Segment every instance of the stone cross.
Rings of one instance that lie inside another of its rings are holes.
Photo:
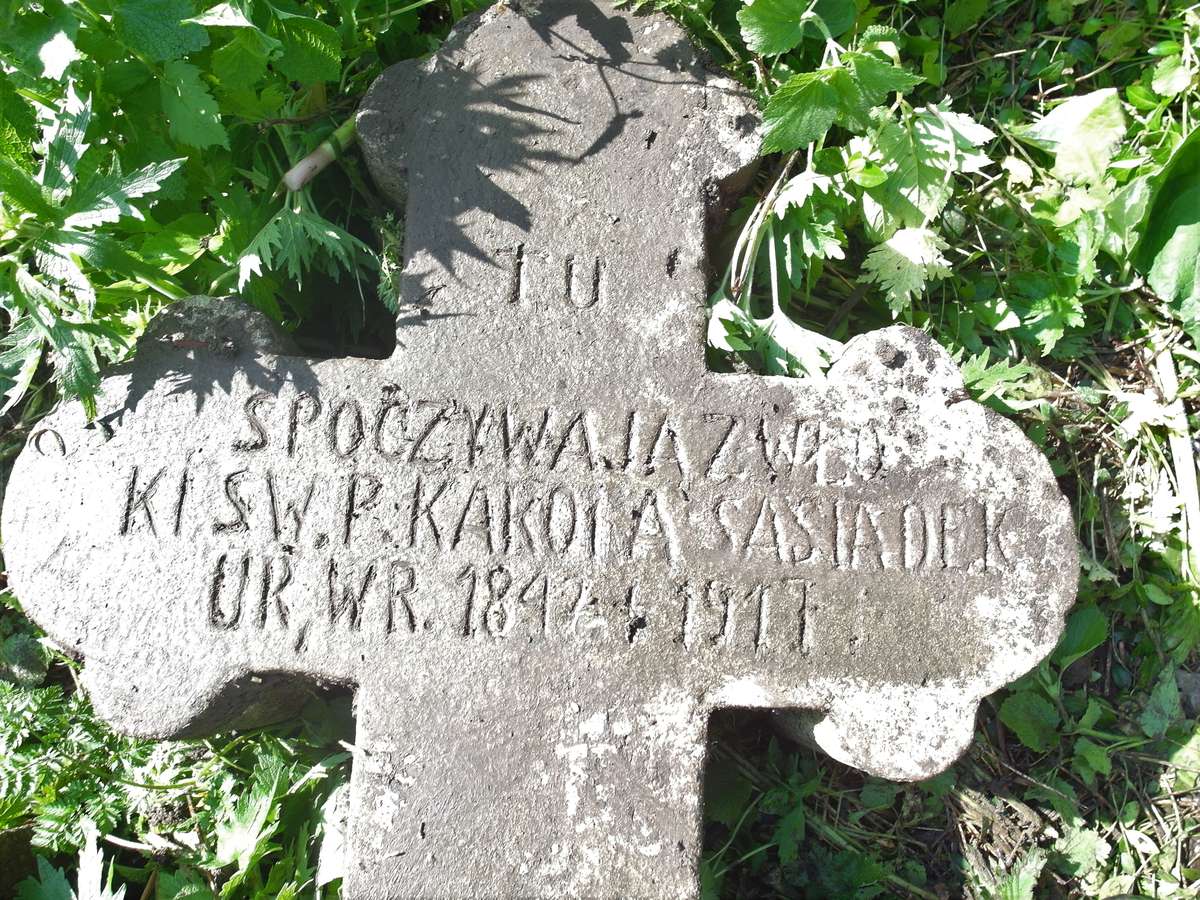
[[[921,779],[950,764],[969,743],[978,701],[1033,666],[1054,647],[1076,587],[1072,517],[1043,456],[1010,422],[967,399],[949,356],[920,331],[896,326],[853,339],[823,381],[709,373],[704,363],[706,224],[746,176],[757,146],[753,105],[736,84],[705,69],[680,29],[661,15],[638,16],[581,0],[546,0],[539,7],[503,5],[465,21],[431,60],[390,68],[368,93],[358,120],[363,148],[379,190],[407,212],[397,348],[389,360],[302,360],[262,321],[231,302],[183,304],[153,322],[134,361],[108,376],[96,421],[68,402],[38,425],[15,466],[4,510],[5,551],[14,592],[53,639],[86,659],[84,677],[98,712],[122,730],[156,736],[194,735],[279,709],[296,682],[346,683],[358,691],[346,896],[686,896],[696,894],[706,722],[718,706],[805,710],[809,737],[836,758],[886,778]]]

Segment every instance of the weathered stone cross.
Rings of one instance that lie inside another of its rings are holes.
[[[823,382],[707,373],[703,357],[706,219],[743,175],[755,152],[753,107],[733,82],[706,72],[680,30],[661,16],[638,17],[580,0],[546,0],[538,10],[500,6],[460,26],[433,60],[391,68],[370,91],[359,119],[363,146],[378,187],[408,213],[398,348],[388,361],[299,359],[232,303],[178,309],[155,322],[135,361],[109,377],[97,423],[69,403],[41,423],[16,464],[4,511],[5,551],[16,595],[55,640],[86,658],[85,677],[99,712],[123,730],[166,737],[206,732],[274,702],[298,678],[356,685],[359,737],[353,772],[349,896],[684,896],[696,893],[706,721],[722,705],[808,710],[811,737],[835,757],[887,778],[918,779],[949,765],[969,742],[978,701],[1035,664],[1054,646],[1075,590],[1072,519],[1045,460],[1011,423],[967,400],[951,359],[920,332],[898,326],[854,339]]]

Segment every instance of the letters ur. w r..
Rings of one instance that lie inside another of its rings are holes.
[[[52,638],[86,659],[85,680],[99,713],[123,730],[164,737],[199,734],[280,709],[298,682],[354,685],[359,731],[353,771],[348,896],[677,896],[695,893],[707,716],[723,705],[808,711],[791,723],[838,759],[885,777],[919,779],[949,765],[969,742],[978,701],[1038,662],[1055,644],[1075,588],[1074,526],[1046,462],[1013,425],[964,397],[952,360],[922,333],[899,326],[853,339],[823,381],[707,372],[703,352],[708,228],[747,181],[757,149],[754,108],[737,84],[709,72],[673,23],[578,0],[547,0],[535,9],[504,4],[461,24],[433,59],[388,69],[366,97],[358,120],[363,152],[380,191],[405,212],[406,250],[395,353],[387,360],[304,360],[256,314],[232,301],[186,301],[154,320],[134,361],[109,375],[96,421],[69,402],[42,421],[16,463],[4,508],[5,553],[14,591]]]

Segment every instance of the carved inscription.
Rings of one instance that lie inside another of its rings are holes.
[[[507,259],[508,279],[505,301],[510,304],[543,305],[556,305],[578,310],[587,310],[601,303],[606,293],[607,276],[605,259],[597,255],[560,254],[551,252],[535,252],[521,243],[510,249],[498,251],[498,256]]]
[[[804,652],[820,634],[810,619],[823,578],[863,571],[903,580],[921,577],[997,578],[1011,567],[1011,537],[1022,525],[1004,504],[978,501],[963,491],[904,497],[879,487],[907,464],[904,449],[872,426],[850,427],[792,417],[753,417],[712,411],[687,417],[642,408],[604,419],[589,409],[521,408],[511,404],[408,397],[390,387],[375,402],[306,393],[252,393],[244,402],[228,443],[234,463],[200,469],[191,454],[175,466],[128,468],[115,529],[128,540],[200,540],[212,548],[200,593],[208,624],[215,629],[283,629],[303,638],[310,628],[418,639],[613,641],[626,646],[757,654],[783,648]],[[718,565],[722,578],[668,579],[666,569],[689,553]],[[256,458],[270,447],[282,448],[297,465],[257,465]],[[333,477],[316,477],[299,459],[336,459]],[[620,590],[595,588],[616,571]],[[738,580],[741,568],[774,575]]]

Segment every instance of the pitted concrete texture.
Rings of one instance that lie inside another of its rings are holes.
[[[458,28],[434,59],[386,71],[365,99],[359,122],[364,151],[382,192],[407,206],[407,243],[396,351],[388,361],[298,359],[252,316],[219,304],[157,327],[135,361],[107,377],[97,422],[67,403],[42,422],[17,461],[2,521],[13,590],[54,640],[86,658],[85,679],[100,714],[126,731],[167,737],[205,732],[305,679],[356,685],[359,731],[351,794],[349,897],[677,897],[697,894],[702,769],[709,712],[724,705],[810,711],[811,737],[837,758],[886,778],[919,779],[948,766],[968,744],[979,700],[1029,669],[1054,647],[1076,587],[1072,517],[1043,456],[1011,423],[967,399],[953,361],[922,332],[895,326],[854,339],[823,381],[712,374],[703,365],[706,222],[754,161],[754,108],[740,88],[703,68],[680,29],[659,15],[639,16],[578,0],[547,0],[537,8],[496,7]]]

